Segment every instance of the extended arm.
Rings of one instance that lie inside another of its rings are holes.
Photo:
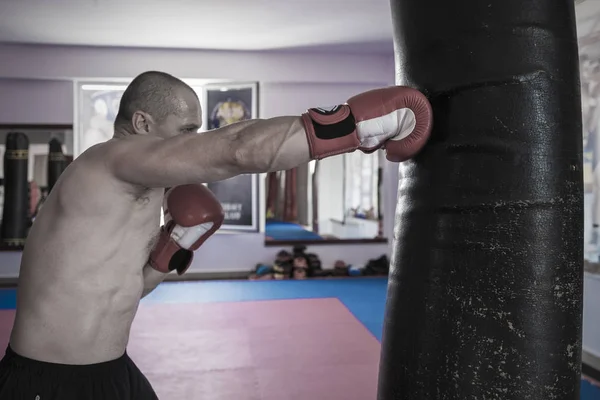
[[[114,145],[108,162],[117,177],[127,182],[146,187],[172,187],[185,184],[218,181],[242,174],[290,169],[307,162],[311,159],[306,133],[299,117],[280,117],[271,119],[242,121],[219,129],[198,134],[186,134],[168,139],[134,136],[118,140]]]
[[[144,187],[172,187],[185,184],[218,181],[242,174],[266,172],[291,169],[309,161],[357,150],[372,152],[385,145],[388,158],[393,161],[403,161],[413,156],[422,148],[429,137],[432,123],[431,107],[424,95],[413,89],[402,87],[393,87],[367,92],[349,99],[346,104],[326,109],[313,107],[301,116],[244,121],[200,134],[182,135],[169,139],[135,136],[115,140],[106,157],[106,162],[115,176],[124,181]]]

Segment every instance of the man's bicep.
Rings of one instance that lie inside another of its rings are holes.
[[[112,154],[107,158],[112,172],[118,179],[132,184],[150,188],[159,187],[171,187],[185,184],[215,181],[233,177],[236,173],[233,150],[220,137],[201,134],[196,135],[184,135],[169,139],[141,138],[123,139],[121,143],[114,143]]]

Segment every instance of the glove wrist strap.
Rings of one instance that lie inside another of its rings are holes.
[[[360,141],[357,135],[355,119],[350,109],[347,105],[341,105],[330,108],[312,108],[308,110],[302,116],[302,121],[304,125],[309,145],[311,157],[314,159],[319,159],[340,154],[351,152],[359,148]]]

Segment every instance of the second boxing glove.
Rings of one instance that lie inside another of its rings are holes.
[[[191,184],[174,187],[166,192],[164,203],[164,224],[161,228],[159,239],[150,255],[149,262],[152,267],[160,272],[167,273],[176,270],[179,275],[184,274],[191,264],[194,252],[215,232],[219,229],[224,220],[224,212],[221,205],[212,192],[205,186],[201,184]]]
[[[432,109],[426,97],[417,90],[406,87],[395,86],[366,92],[353,97],[345,104],[329,108],[312,108],[302,115],[302,119],[307,135],[312,158],[317,159],[358,150],[369,153],[385,146],[387,159],[396,162],[404,161],[412,157],[421,150],[429,138],[432,126]]]

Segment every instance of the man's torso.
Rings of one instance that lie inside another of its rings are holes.
[[[115,359],[123,354],[127,345],[130,328],[143,290],[143,269],[158,233],[163,189],[145,190],[137,189],[115,179],[105,167],[102,158],[103,146],[115,145],[111,143],[96,146],[76,159],[63,174],[45,203],[30,232],[22,259],[19,282],[16,318],[10,344],[17,353],[37,360],[65,364],[91,364]]]

